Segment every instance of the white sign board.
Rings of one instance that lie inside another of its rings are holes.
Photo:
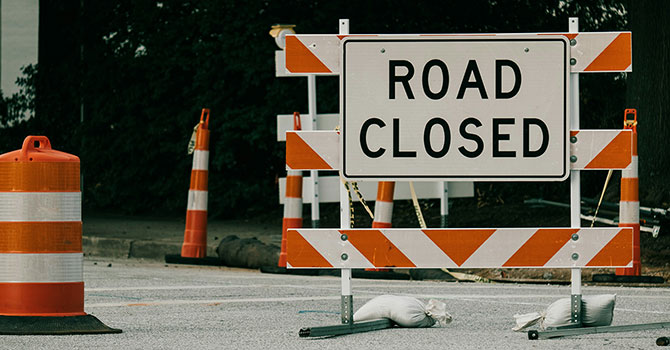
[[[564,36],[527,34],[516,36],[444,36],[364,38],[346,38],[342,45],[341,103],[342,115],[341,169],[346,178],[399,179],[448,179],[452,181],[563,181],[569,176],[568,121],[569,43]]]

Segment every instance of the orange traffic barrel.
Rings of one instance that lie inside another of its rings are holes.
[[[121,330],[109,328],[94,317],[84,312],[84,296],[80,172],[79,157],[52,149],[49,139],[44,136],[28,136],[19,150],[0,155],[0,267],[0,334],[72,334],[95,333],[120,333]]]

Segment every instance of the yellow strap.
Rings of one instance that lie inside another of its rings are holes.
[[[349,182],[345,181],[343,177],[341,175],[340,177],[341,181],[345,187],[347,191],[348,197],[348,202],[350,214],[350,228],[354,228],[354,214],[353,203],[351,194],[351,190],[349,184]]]
[[[417,218],[419,222],[420,227],[423,229],[427,228],[425,221],[420,208],[417,196],[414,189],[413,182],[410,181],[409,184],[412,200]]]
[[[358,198],[360,203],[361,203],[369,215],[372,220],[374,220],[374,216],[362,195],[358,187],[357,182],[352,182],[352,187]]]
[[[598,213],[599,207],[600,207],[607,187],[611,177],[613,171],[611,168],[608,172],[604,186],[602,190],[598,204],[594,214],[593,217],[590,227],[593,227]]]

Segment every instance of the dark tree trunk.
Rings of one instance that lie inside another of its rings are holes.
[[[668,179],[670,168],[670,29],[670,1],[662,0],[634,0],[629,3],[630,24],[633,35],[633,72],[628,75],[627,92],[627,106],[638,110],[638,140],[639,160],[640,198],[643,205],[662,206],[667,207],[670,200],[670,183]]]

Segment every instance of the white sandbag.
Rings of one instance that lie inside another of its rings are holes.
[[[451,321],[451,317],[446,311],[446,304],[435,300],[430,300],[427,305],[414,297],[387,295],[381,295],[372,299],[365,304],[354,313],[354,322],[364,321],[385,318],[389,319],[396,323],[402,327],[430,327],[437,323],[440,325],[445,325]]]
[[[611,325],[613,318],[613,313],[616,301],[616,294],[605,294],[603,295],[594,295],[584,296],[582,299],[582,320],[584,325],[591,327],[607,326]]]
[[[616,295],[612,294],[607,294],[603,295],[594,295],[582,296],[582,325],[587,327],[602,326],[607,326],[612,323],[614,306],[615,308]],[[545,315],[541,323],[541,328],[553,328],[570,325],[571,323],[571,298],[564,298],[556,301],[550,305],[545,312]]]
[[[571,298],[563,298],[558,300],[557,300],[550,304],[545,311],[542,319],[540,323],[541,329],[561,327],[562,326],[570,325],[572,316],[571,303]]]
[[[542,320],[545,313],[533,312],[526,314],[515,314],[514,316],[516,324],[516,327],[512,328],[513,331],[521,331],[531,326],[536,324]]]
[[[554,328],[571,325],[571,298],[562,298],[549,305],[545,311],[518,315],[514,315],[516,324],[513,331],[521,331],[535,324],[539,323],[541,329]],[[603,295],[591,295],[582,297],[582,326],[589,327],[606,326],[611,325],[612,321],[616,298],[616,294],[607,294]]]

